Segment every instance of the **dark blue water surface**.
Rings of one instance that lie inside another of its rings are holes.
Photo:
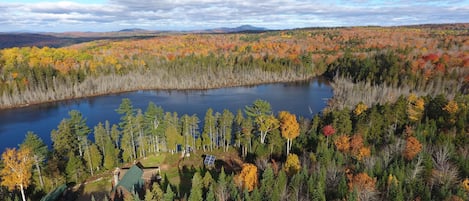
[[[332,89],[327,82],[316,79],[305,82],[299,82],[275,84],[269,84],[245,87],[235,87],[207,90],[140,91],[123,93],[44,104],[9,110],[0,110],[0,152],[7,147],[15,147],[22,142],[27,132],[32,131],[40,136],[46,144],[51,145],[50,132],[55,129],[62,119],[69,118],[68,112],[72,110],[79,110],[87,120],[88,127],[92,128],[100,122],[108,120],[112,123],[119,123],[120,115],[115,112],[123,98],[129,98],[135,108],[140,108],[145,111],[150,101],[161,107],[166,111],[176,112],[181,116],[185,114],[196,114],[202,121],[208,108],[221,113],[224,109],[228,109],[234,113],[239,109],[243,109],[246,105],[251,105],[257,98],[269,101],[275,114],[283,110],[289,111],[299,116],[311,118],[310,107],[313,113],[319,113],[326,105],[326,100],[332,97]]]

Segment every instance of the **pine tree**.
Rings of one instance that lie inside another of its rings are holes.
[[[115,167],[117,166],[118,159],[117,154],[118,156],[118,151],[114,146],[113,142],[109,141],[107,141],[105,145],[105,152],[107,153],[104,158],[103,161],[103,165],[106,170],[111,170]]]
[[[30,148],[32,154],[32,158],[34,162],[35,168],[37,172],[41,188],[44,188],[44,181],[42,175],[42,169],[43,163],[46,158],[49,151],[47,146],[42,140],[39,136],[32,132],[28,132],[22,144],[20,145],[20,149]]]
[[[76,137],[72,134],[69,123],[65,118],[64,120],[62,120],[58,126],[57,130],[52,130],[51,135],[51,139],[53,143],[53,148],[56,153],[62,158],[66,157],[68,153],[72,152],[74,153],[78,153],[78,141]]]
[[[174,201],[175,199],[175,195],[173,191],[172,190],[171,185],[167,185],[167,188],[165,193],[163,197],[163,200],[166,201]]]
[[[269,164],[264,171],[262,175],[260,190],[259,190],[262,195],[262,196],[264,199],[262,200],[272,200],[273,185],[271,185],[275,183],[275,180],[273,170]]]
[[[119,126],[122,130],[122,135],[121,146],[123,158],[125,162],[131,161],[137,158],[136,149],[135,135],[136,129],[135,130],[136,121],[134,115],[135,111],[129,98],[124,98],[118,109],[115,109],[117,113],[122,115],[120,120]]]
[[[227,176],[226,175],[223,167],[222,166],[221,172],[219,176],[215,191],[217,196],[217,200],[221,200],[224,201],[228,200],[230,196],[228,186]]]
[[[153,183],[151,190],[149,189],[147,189],[145,195],[145,199],[143,200],[147,201],[162,200],[164,196],[164,194],[160,186],[156,181],[155,183]]]
[[[203,199],[203,191],[202,186],[203,188],[203,182],[199,172],[195,172],[195,173],[192,179],[192,184],[190,196],[189,195],[188,201],[202,201]]]
[[[76,110],[73,110],[69,112],[70,119],[69,120],[68,119],[70,128],[72,135],[76,138],[78,142],[78,146],[79,156],[83,158],[85,149],[87,149],[86,143],[88,138],[86,137],[90,134],[90,130],[86,123],[86,118],[84,118],[80,112]]]
[[[211,183],[213,184],[210,184],[209,188],[207,189],[209,189],[207,193],[206,198],[205,200],[208,201],[216,201],[215,194],[214,185],[216,184]]]
[[[210,185],[211,186],[214,182],[214,180],[209,171],[207,171],[204,176],[203,179],[203,185],[205,189],[208,189]]]
[[[162,107],[158,106],[157,106],[152,102],[150,102],[146,110],[144,115],[145,117],[145,125],[144,127],[146,128],[145,132],[150,134],[151,139],[151,143],[153,146],[151,149],[155,152],[159,152],[160,150],[160,142],[164,142],[164,128],[165,126],[163,122],[164,115],[164,111]]]
[[[66,165],[65,171],[67,178],[68,181],[77,182],[78,182],[85,178],[84,172],[85,167],[81,158],[72,153],[70,153],[68,157],[69,158]]]
[[[221,135],[222,146],[223,146],[225,152],[228,151],[229,146],[231,145],[232,133],[232,127],[234,116],[229,110],[225,109],[219,119],[219,123],[218,124]]]
[[[215,126],[216,122],[215,121],[215,117],[213,116],[213,112],[212,108],[209,108],[206,113],[205,115],[204,122],[204,126],[202,136],[202,144],[204,151],[208,148],[211,152],[213,150],[215,137]]]

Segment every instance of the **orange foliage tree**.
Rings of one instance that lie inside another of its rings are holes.
[[[32,168],[33,162],[30,151],[28,148],[17,150],[14,147],[13,149],[7,148],[5,152],[2,154],[2,158],[4,166],[0,173],[2,179],[1,184],[7,187],[11,191],[15,189],[19,185],[23,201],[26,201],[25,192],[24,194],[24,189],[28,187],[30,183],[30,179],[32,175]]]
[[[350,148],[350,137],[347,135],[339,135],[334,141],[335,147],[336,145],[337,150],[342,152],[345,153],[349,152]]]
[[[360,135],[353,135],[351,139],[350,140],[350,150],[352,154],[357,160],[361,160],[366,157],[369,157],[371,154],[370,148],[365,146],[364,147],[363,137]]]
[[[410,160],[411,160],[420,152],[422,148],[422,144],[416,138],[412,136],[409,136],[406,140],[406,146],[403,154],[405,159]]]
[[[373,197],[373,193],[377,190],[375,189],[376,183],[376,179],[372,178],[366,173],[360,173],[358,174],[349,176],[349,180],[348,185],[350,191],[356,191],[358,194],[359,200],[368,200],[367,198]]]
[[[296,116],[286,111],[281,111],[280,113],[279,111],[280,126],[281,132],[283,137],[287,139],[287,145],[286,152],[287,150],[287,155],[289,155],[291,147],[292,141],[295,138],[299,135],[299,124],[296,119]]]
[[[234,178],[236,183],[241,187],[245,189],[250,192],[257,186],[258,182],[257,168],[254,164],[246,163],[247,164],[243,164],[241,173]]]

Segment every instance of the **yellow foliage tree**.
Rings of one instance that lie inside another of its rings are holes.
[[[285,167],[284,165],[285,170],[288,175],[293,175],[299,172],[300,168],[301,170],[301,165],[298,156],[295,154],[289,154],[285,163]]]
[[[450,114],[454,114],[459,110],[458,103],[456,101],[452,100],[448,102],[443,108],[443,110],[447,111]]]
[[[258,182],[257,168],[254,164],[246,163],[247,164],[243,164],[242,170],[240,174],[235,177],[235,182],[241,187],[247,190],[250,192],[257,186]]]
[[[361,102],[360,103],[356,105],[356,107],[353,112],[354,112],[355,115],[358,116],[368,109],[368,106],[365,104]]]
[[[280,113],[279,111],[280,126],[281,132],[283,137],[287,139],[287,147],[286,152],[287,150],[287,157],[290,152],[292,141],[295,138],[299,135],[299,124],[296,119],[296,116],[286,111],[281,111]]]
[[[279,120],[272,115],[259,115],[255,120],[259,127],[259,129],[261,136],[261,143],[264,144],[265,142],[266,137],[268,133],[269,132],[279,127]]]
[[[465,178],[467,179],[464,179],[461,183],[462,188],[466,191],[469,192],[469,178]]]
[[[2,158],[4,166],[0,173],[2,179],[1,184],[7,187],[10,191],[14,190],[19,185],[22,196],[23,201],[26,201],[25,192],[24,194],[24,189],[28,187],[30,183],[30,179],[32,175],[31,170],[32,170],[33,160],[31,156],[31,152],[28,148],[17,150],[15,148],[11,149],[7,148],[5,152],[2,154]]]
[[[407,112],[410,120],[415,122],[416,121],[420,120],[423,115],[423,114],[425,107],[425,103],[423,98],[419,97],[418,97],[414,94],[410,94],[408,98],[408,101]]]
[[[403,154],[404,156],[407,160],[411,160],[420,152],[422,148],[422,144],[416,138],[412,136],[409,136],[406,140],[406,146]]]
[[[449,121],[452,123],[454,123],[456,120],[456,113],[458,112],[459,108],[457,101],[451,100],[443,107],[443,110],[447,112],[448,113],[450,117]]]

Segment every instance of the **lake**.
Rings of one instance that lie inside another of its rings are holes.
[[[129,98],[135,108],[140,108],[145,111],[148,103],[152,102],[169,112],[177,112],[179,116],[196,114],[202,121],[208,108],[221,113],[224,109],[228,109],[234,113],[239,109],[243,109],[246,105],[250,105],[257,99],[263,99],[270,103],[275,114],[280,111],[285,110],[300,116],[311,118],[311,111],[315,114],[325,108],[327,101],[333,94],[332,89],[327,81],[320,79],[316,79],[308,81],[260,85],[206,90],[157,90],[139,91],[122,93],[43,104],[21,108],[4,110],[0,110],[0,148],[2,152],[7,147],[15,147],[22,142],[27,132],[32,131],[40,136],[46,144],[51,145],[50,132],[55,129],[62,119],[69,118],[68,112],[72,110],[79,110],[87,120],[88,127],[92,128],[100,122],[108,120],[112,123],[119,123],[120,115],[115,112],[123,98]]]

